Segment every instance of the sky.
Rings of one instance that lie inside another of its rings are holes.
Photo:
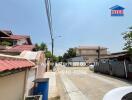
[[[53,25],[55,42],[55,49],[54,51],[56,55],[61,55],[69,49],[67,48],[72,48],[80,46],[87,46],[91,45],[96,46],[100,45],[108,48],[108,51],[113,52],[117,52],[122,50],[125,41],[123,39],[121,33],[128,31],[128,27],[132,26],[132,0],[51,0],[52,8]],[[0,20],[0,29],[3,30],[10,30],[15,34],[26,35],[30,35],[33,43],[39,43],[43,42],[47,44],[50,51],[51,49],[51,43],[49,31],[45,9],[44,0],[1,0],[0,13],[1,11]],[[125,8],[123,17],[112,17],[111,15],[111,11],[112,10],[108,9],[114,6],[117,5],[121,6]]]

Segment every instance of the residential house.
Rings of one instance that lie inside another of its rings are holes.
[[[34,63],[28,60],[21,58],[22,57],[12,56],[0,54],[0,99],[3,100],[23,100],[26,95],[27,97],[28,93],[32,87],[33,86],[33,82],[32,82],[36,77],[36,72],[37,70]]]
[[[96,58],[97,60],[98,56],[102,57],[107,55],[108,53],[107,52],[107,48],[98,46],[80,46],[75,48],[76,52],[76,56],[82,56],[86,62],[88,64],[93,63],[95,60]]]
[[[32,45],[32,43],[30,37],[31,36],[21,35],[15,35],[10,31],[4,31],[0,30],[0,35],[1,33],[0,38],[0,40],[1,42],[5,41],[9,41],[11,44],[11,46],[20,45]]]
[[[33,46],[30,38],[30,36],[22,35],[15,35],[10,31],[0,30],[0,53],[7,54],[15,55],[19,55],[22,51],[27,50],[33,51],[35,47],[34,44]]]

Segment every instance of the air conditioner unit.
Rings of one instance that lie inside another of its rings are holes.
[[[24,100],[42,100],[42,95],[33,95],[31,96],[26,96]]]

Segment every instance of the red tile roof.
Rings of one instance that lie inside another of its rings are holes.
[[[0,30],[0,39],[14,40],[26,39],[29,45],[31,45],[32,44],[30,36],[26,35],[13,35],[13,33],[9,30]]]
[[[24,68],[33,67],[34,65],[35,64],[25,59],[16,58],[6,57],[2,58],[4,57],[0,57],[0,72],[3,71],[7,70],[20,69]]]
[[[6,32],[2,30],[0,30],[0,37],[9,37],[10,35]]]
[[[9,35],[12,35],[12,31],[10,30],[0,30],[0,31]]]
[[[8,37],[3,37],[1,38],[8,39],[19,40],[25,38],[31,38],[29,36],[23,35],[11,35]]]
[[[21,52],[25,50],[31,51],[36,47],[33,45],[21,45],[17,46],[13,46],[12,48],[5,50],[2,51],[9,52]]]

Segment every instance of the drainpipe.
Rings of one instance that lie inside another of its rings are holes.
[[[24,82],[24,86],[23,95],[23,100],[24,100],[25,96],[26,96],[26,92],[27,82],[29,71],[31,69],[27,68],[25,72]]]

